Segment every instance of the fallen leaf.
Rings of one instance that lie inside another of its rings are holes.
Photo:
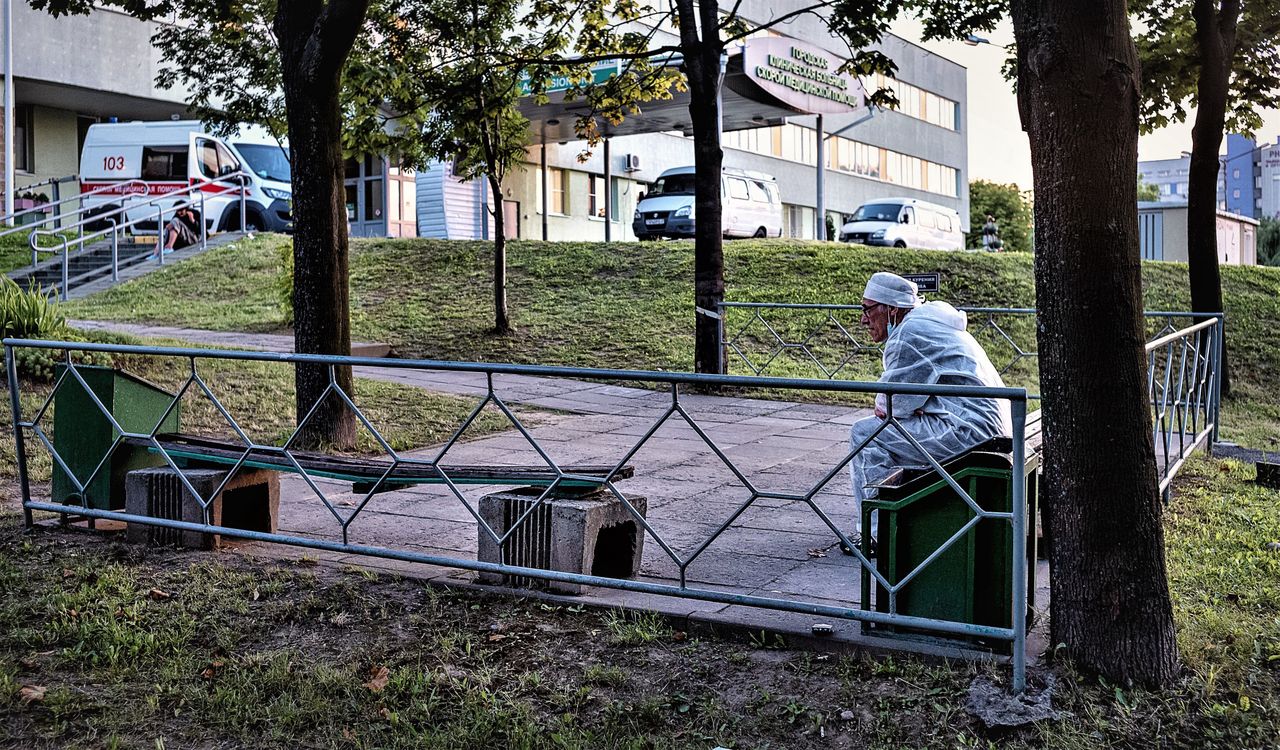
[[[79,614],[76,609],[72,608],[73,609],[69,609],[67,613],[69,617],[73,619],[77,618]]]
[[[686,640],[687,636],[686,632],[682,631],[675,631],[672,636],[673,640],[678,642]]]
[[[354,740],[355,736],[349,728],[344,727],[342,731],[342,735],[344,739],[349,740]]]
[[[38,664],[34,657],[26,657],[19,660],[20,667],[26,670],[32,670],[36,668]]]
[[[169,599],[171,595],[164,591],[157,588],[153,588],[147,593],[152,599],[157,601]]]
[[[392,715],[388,708],[384,707],[379,708],[379,715],[385,719],[390,720]]]
[[[211,667],[208,667],[201,672],[201,677],[206,680],[211,680],[216,674],[215,670]]]
[[[44,700],[46,691],[46,687],[33,685],[23,685],[19,691],[19,695],[24,704],[28,704],[34,702],[40,702]]]
[[[62,577],[65,579],[70,578],[75,576],[75,572],[71,569],[65,567],[62,571]]]
[[[499,633],[491,633],[487,639],[490,642],[498,642],[503,640],[507,638],[507,636]]]
[[[260,593],[258,589],[254,588],[251,593],[251,601],[257,601],[260,597]]]
[[[389,678],[389,669],[384,666],[377,666],[370,669],[371,679],[362,685],[372,692],[377,693],[382,691],[387,685]]]

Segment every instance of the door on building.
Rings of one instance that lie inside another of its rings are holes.
[[[387,186],[388,190],[387,205],[387,234],[393,237],[416,237],[416,175],[413,169],[401,166],[388,167]]]
[[[520,235],[520,203],[517,201],[507,200],[503,200],[504,226],[504,236],[508,239],[518,239]]]
[[[366,237],[384,237],[388,235],[384,187],[386,177],[385,162],[381,157],[367,155],[359,159],[351,158],[346,160],[344,189],[347,215],[351,236]]]

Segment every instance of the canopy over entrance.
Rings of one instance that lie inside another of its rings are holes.
[[[726,57],[722,95],[722,131],[732,131],[781,124],[785,118],[798,115],[854,113],[866,108],[864,88],[855,77],[834,72],[839,66],[838,58],[830,52],[787,38],[771,37],[751,40]],[[533,143],[551,143],[578,140],[573,124],[578,117],[590,113],[590,108],[584,101],[564,101],[568,81],[552,81],[546,104],[538,104],[528,95],[521,101],[520,110],[529,120]],[[678,131],[691,135],[688,92],[672,92],[672,99],[650,101],[639,105],[639,113],[630,115],[617,125],[603,122],[599,126],[604,137]],[[603,81],[618,71],[618,63],[599,64],[592,72],[596,81]],[[669,67],[680,67],[679,58],[668,62]]]

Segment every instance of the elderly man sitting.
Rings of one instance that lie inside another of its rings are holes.
[[[868,281],[863,296],[861,322],[876,343],[883,343],[883,383],[939,384],[1002,387],[1002,379],[977,341],[966,331],[967,315],[942,301],[922,302],[916,284],[892,273],[878,272]],[[988,398],[897,395],[892,397],[892,416],[934,459],[940,461],[997,436],[1012,434],[1009,402]],[[868,485],[885,479],[896,467],[929,465],[928,459],[890,424],[853,457],[850,465],[857,523],[861,527],[863,499],[876,496],[877,490]],[[875,416],[859,420],[851,427],[851,450],[860,447],[883,423],[889,413],[883,393],[876,398]],[[871,547],[874,552],[877,522],[873,519],[871,529],[858,529],[871,534]]]

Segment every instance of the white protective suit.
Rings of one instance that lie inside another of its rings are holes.
[[[945,302],[935,301],[921,305],[907,314],[885,341],[883,351],[884,372],[879,382],[961,385],[1003,387],[1003,381],[978,342],[966,331],[967,315]],[[938,462],[997,436],[1012,434],[1009,402],[1002,399],[894,395],[892,415]],[[866,487],[883,479],[898,467],[930,465],[926,458],[892,426],[887,427],[849,463],[855,501],[856,524],[861,525],[863,498],[876,496],[876,491]],[[855,448],[885,421],[874,415],[860,420],[851,427],[851,448]],[[884,410],[884,395],[877,396],[877,406]],[[877,524],[873,519],[872,535]]]

